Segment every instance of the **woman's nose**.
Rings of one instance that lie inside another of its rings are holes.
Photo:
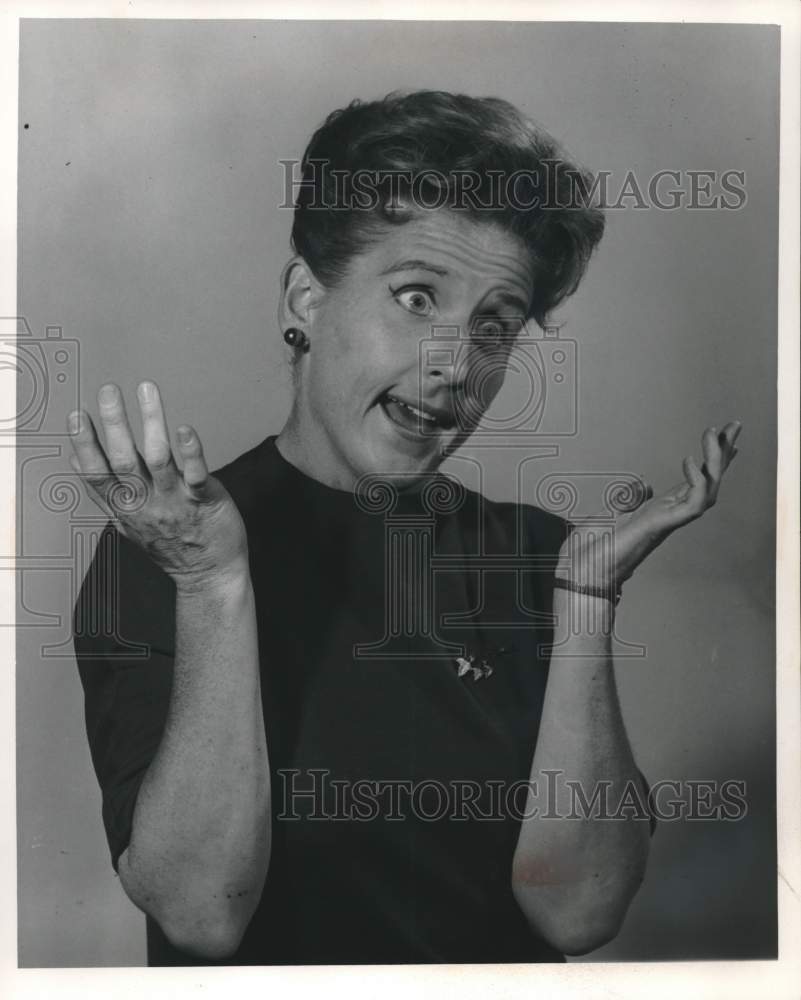
[[[444,382],[455,388],[463,388],[478,377],[483,381],[495,374],[499,374],[504,366],[497,352],[488,351],[486,346],[480,339],[460,332],[439,333],[426,342],[421,353],[422,369],[421,374],[423,378],[434,379]]]
[[[435,380],[452,386],[458,379],[458,372],[462,362],[460,355],[462,343],[461,328],[457,325],[432,326],[431,335],[421,346],[422,375],[424,380]]]

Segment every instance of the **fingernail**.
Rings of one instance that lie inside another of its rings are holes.
[[[115,385],[105,385],[100,389],[99,396],[100,402],[104,404],[110,404],[116,401],[117,397],[117,390]]]
[[[142,400],[146,402],[151,402],[155,397],[155,386],[150,382],[142,382],[138,388],[139,394]]]
[[[180,443],[187,444],[191,440],[192,434],[191,430],[187,428],[178,428],[176,432]]]
[[[77,433],[81,430],[82,424],[80,411],[72,411],[68,417],[68,424],[70,433]]]

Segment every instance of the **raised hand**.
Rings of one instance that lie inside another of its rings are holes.
[[[186,424],[177,428],[177,449],[182,468],[178,469],[171,447],[159,390],[155,383],[148,380],[138,385],[137,394],[143,425],[143,452],[138,452],[119,387],[112,383],[104,384],[97,396],[106,449],[101,445],[89,414],[82,409],[70,414],[67,422],[74,452],[69,462],[127,538],[139,545],[181,587],[196,589],[212,580],[248,571],[247,533],[238,509],[221,482],[209,474],[199,436]]]
[[[634,500],[630,510],[616,517],[613,534],[595,530],[591,525],[579,525],[563,544],[559,554],[557,574],[578,583],[607,588],[621,585],[654,549],[678,528],[696,519],[715,504],[723,476],[737,452],[735,443],[742,427],[738,421],[732,421],[719,431],[714,427],[707,428],[702,435],[703,465],[699,468],[693,456],[686,457],[683,462],[684,479],[664,494],[656,496],[649,485]]]

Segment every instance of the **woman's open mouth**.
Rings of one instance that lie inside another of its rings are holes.
[[[452,428],[455,423],[453,416],[448,412],[431,407],[427,405],[417,406],[390,393],[384,393],[378,401],[385,414],[398,427],[415,436],[431,438],[440,432]]]

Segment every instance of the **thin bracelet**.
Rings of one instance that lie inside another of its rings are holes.
[[[558,577],[554,577],[553,582],[555,587],[570,591],[608,600],[616,606],[619,604],[622,594],[622,587],[598,587],[586,584],[580,584],[564,578]]]

